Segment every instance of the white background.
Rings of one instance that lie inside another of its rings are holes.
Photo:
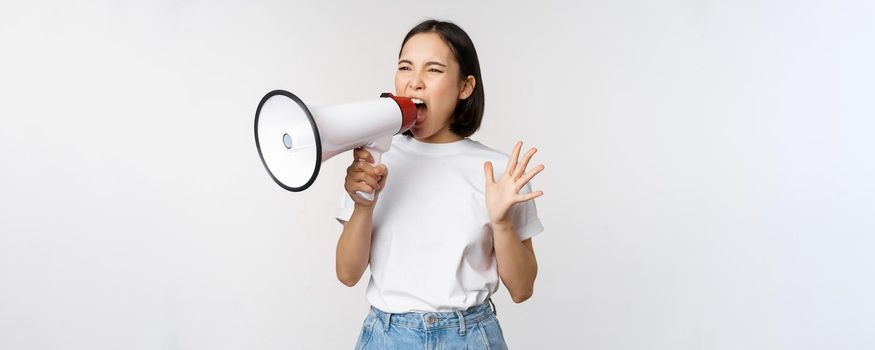
[[[335,280],[334,252],[341,228],[334,219],[349,152],[325,162],[316,184],[303,193],[288,193],[273,183],[260,163],[253,141],[253,114],[261,95],[277,87],[293,91],[310,104],[323,105],[369,99],[393,88],[394,68],[403,35],[420,20],[433,17],[454,21],[468,32],[478,48],[487,99],[484,123],[473,139],[508,153],[517,139],[540,149],[533,162],[547,165],[532,186],[546,193],[536,201],[546,232],[534,239],[540,270],[533,298],[514,305],[503,287],[495,299],[507,342],[516,349],[875,349],[875,184],[875,67],[875,5],[862,1],[588,1],[571,4],[446,1],[433,3],[244,1],[3,2],[0,18],[0,349],[350,349],[368,309],[364,291],[368,275],[352,289]]]

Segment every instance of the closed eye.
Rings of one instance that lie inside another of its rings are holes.
[[[442,73],[444,72],[438,69],[432,68],[427,71],[431,72]],[[410,70],[410,68],[408,67],[399,67],[398,70],[401,71],[406,70]]]

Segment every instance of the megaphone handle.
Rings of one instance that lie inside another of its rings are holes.
[[[364,149],[368,151],[371,155],[374,160],[374,162],[370,164],[375,167],[381,164],[381,157],[384,152],[387,151],[391,144],[392,136],[388,136],[370,143],[364,146]],[[356,191],[356,192],[360,197],[369,201],[374,201],[374,192],[368,193],[370,192]]]
[[[370,164],[375,167],[380,164],[382,152],[374,148],[364,147],[371,155],[375,162]],[[361,197],[369,201],[374,201],[374,192],[369,192],[357,191],[356,193]]]

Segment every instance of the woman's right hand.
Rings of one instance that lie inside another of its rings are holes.
[[[384,187],[388,174],[388,169],[383,163],[375,167],[371,165],[373,159],[370,153],[366,150],[360,147],[355,149],[353,153],[353,162],[347,169],[347,175],[345,179],[345,189],[357,206],[364,207],[372,207],[376,204],[380,191]],[[359,191],[370,193],[374,193],[374,200],[370,201],[361,197],[356,192]]]

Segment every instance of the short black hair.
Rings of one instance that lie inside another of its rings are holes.
[[[460,79],[464,80],[469,75],[475,77],[475,86],[472,95],[456,104],[449,130],[461,137],[467,137],[475,133],[480,128],[485,102],[485,96],[479,61],[473,42],[464,30],[455,24],[450,22],[431,19],[420,23],[410,30],[402,42],[399,58],[406,42],[416,34],[425,33],[437,33],[451,50],[460,68]],[[412,132],[408,130],[402,135],[413,136]]]

